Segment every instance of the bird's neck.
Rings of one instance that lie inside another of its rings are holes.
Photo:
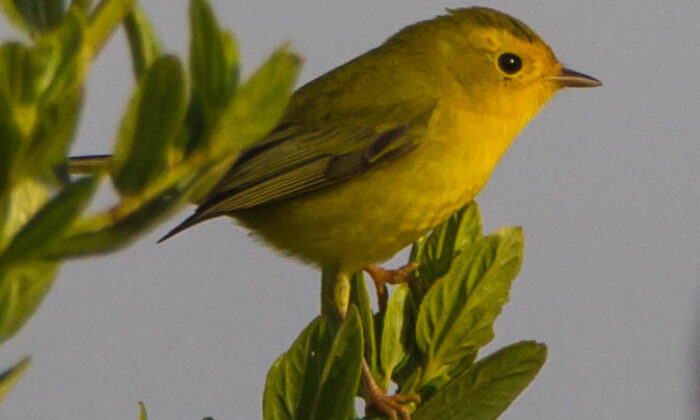
[[[431,123],[432,129],[445,134],[439,138],[443,141],[444,159],[451,159],[455,162],[451,167],[459,168],[455,174],[455,181],[462,183],[465,189],[465,193],[473,197],[484,187],[496,165],[515,138],[536,113],[537,108],[530,113],[513,113],[522,116],[517,118],[482,109],[469,109],[456,102],[445,101],[439,107],[434,119]]]

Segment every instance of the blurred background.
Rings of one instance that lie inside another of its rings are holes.
[[[603,89],[561,92],[516,141],[479,197],[487,232],[503,225],[523,225],[526,235],[526,257],[508,304],[496,324],[496,338],[487,351],[523,339],[536,339],[549,344],[549,360],[536,380],[504,415],[503,419],[700,419],[700,94],[700,3],[696,0],[517,1],[503,0],[481,4],[515,15],[533,28],[552,46],[563,64],[603,80]],[[157,246],[156,239],[176,224],[174,220],[118,255],[68,263],[38,313],[0,352],[0,366],[7,367],[29,353],[35,364],[0,409],[0,419],[137,419],[137,401],[145,401],[152,419],[197,420],[208,414],[219,420],[260,418],[263,383],[269,366],[319,310],[319,273],[271,252],[226,219],[216,219]],[[278,45],[288,40],[305,59],[302,83],[375,46],[405,25],[443,13],[443,8],[474,5],[446,0],[333,0],[211,0],[222,24],[237,33],[246,75]],[[74,154],[108,153],[133,83],[126,43],[120,32],[98,59],[90,77],[87,101]],[[142,0],[166,48],[184,57],[188,43],[186,0]],[[2,21],[0,35],[6,40],[14,32]],[[96,206],[107,205],[113,197],[105,190]],[[405,251],[388,264],[397,266],[407,259]]]

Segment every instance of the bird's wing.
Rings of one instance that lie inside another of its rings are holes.
[[[411,104],[410,109],[400,109],[395,106],[389,106],[385,109],[375,107],[371,110],[354,110],[359,115],[325,115],[311,122],[287,120],[282,122],[263,142],[246,151],[212,190],[196,212],[162,239],[162,241],[187,228],[210,218],[283,200],[333,185],[361,175],[380,163],[403,156],[414,149],[426,129],[435,104],[426,102],[423,106]],[[335,124],[336,121],[362,122],[356,125]]]

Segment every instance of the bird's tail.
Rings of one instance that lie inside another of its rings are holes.
[[[213,216],[206,215],[199,211],[194,211],[196,212],[186,219],[158,240],[157,243],[161,243],[186,229],[205,221],[211,218]]]
[[[87,155],[85,156],[77,156],[69,158],[68,169],[70,174],[92,174],[108,170],[111,157],[111,155]],[[198,209],[195,213],[178,225],[157,241],[159,244],[186,229],[216,216],[207,213]]]
[[[88,155],[84,156],[75,156],[69,158],[68,167],[69,174],[93,174],[108,170],[111,157],[111,155]]]

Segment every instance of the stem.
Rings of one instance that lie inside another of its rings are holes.
[[[89,20],[85,35],[85,44],[91,57],[94,57],[102,48],[112,33],[125,17],[131,10],[136,0],[103,0],[92,15]]]

